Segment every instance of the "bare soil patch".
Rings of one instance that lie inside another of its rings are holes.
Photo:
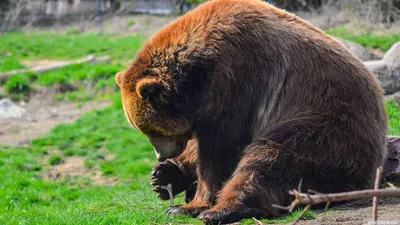
[[[22,63],[24,65],[28,68],[38,67],[40,66],[57,65],[62,64],[68,62],[68,61],[53,60],[47,59],[41,59],[39,60],[23,60]]]
[[[44,135],[49,132],[55,127],[60,124],[65,124],[72,123],[84,114],[91,111],[104,108],[110,105],[110,101],[101,101],[89,102],[79,107],[78,107],[76,103],[68,102],[58,102],[55,100],[57,91],[49,88],[40,90],[33,96],[30,99],[28,103],[21,103],[21,105],[25,107],[34,121],[12,120],[0,120],[0,145],[21,146],[29,145],[32,140]]]
[[[98,167],[90,168],[92,169],[85,168],[84,163],[84,157],[78,156],[73,156],[71,157],[67,157],[62,164],[56,165],[51,167],[49,171],[44,174],[43,177],[45,180],[56,181],[62,181],[69,180],[75,178],[90,178],[91,184],[98,185],[114,185],[119,180],[115,177],[108,177],[102,176],[100,171]]]

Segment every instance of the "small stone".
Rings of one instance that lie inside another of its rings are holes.
[[[5,120],[9,119],[18,120],[31,121],[33,120],[31,115],[26,111],[26,109],[14,103],[14,102],[7,98],[2,98],[4,99],[0,99],[0,120]]]

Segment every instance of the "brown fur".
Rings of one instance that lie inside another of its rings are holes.
[[[186,214],[197,216],[208,223],[231,222],[250,217],[266,217],[277,216],[280,212],[270,204],[286,205],[292,200],[287,191],[295,188],[302,178],[304,189],[311,189],[322,192],[339,192],[372,187],[376,167],[382,165],[385,155],[386,133],[387,124],[381,89],[362,63],[336,41],[308,23],[295,16],[257,0],[215,0],[199,7],[163,29],[148,42],[130,68],[117,75],[116,79],[121,89],[124,109],[129,122],[152,140],[157,139],[164,147],[157,149],[168,157],[182,153],[175,161],[183,163],[191,171],[196,168],[197,190],[193,200],[189,204],[170,209],[169,214]],[[186,154],[179,143],[193,137],[198,143],[198,154]]]

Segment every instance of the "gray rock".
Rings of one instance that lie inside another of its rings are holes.
[[[390,67],[390,70],[395,71],[398,73],[400,73],[400,42],[398,42],[392,46],[385,55],[383,59],[382,60],[387,63]]]
[[[391,101],[393,100],[399,103],[400,105],[400,91],[394,93],[393,94],[387,95],[384,96],[384,100],[387,101]]]
[[[2,98],[4,99],[0,99],[0,120],[4,120],[11,119],[17,120],[32,121],[32,117],[23,107],[19,106],[7,98]]]
[[[372,72],[376,77],[385,91],[385,94],[392,94],[396,92],[400,91],[400,41],[399,43],[394,44],[386,54],[382,60],[366,61],[364,63],[371,73]]]
[[[338,41],[352,53],[361,60],[364,61],[366,61],[380,59],[379,57],[372,53],[366,48],[356,43],[339,38],[334,38]]]
[[[378,80],[386,79],[388,75],[389,71],[389,66],[385,61],[381,60],[376,60],[372,61],[368,61],[364,62],[364,63],[370,72],[371,72],[375,75]]]

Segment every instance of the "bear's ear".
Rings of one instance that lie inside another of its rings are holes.
[[[136,88],[136,92],[140,98],[141,98],[144,100],[148,100],[152,101],[160,93],[162,89],[162,84],[154,78],[143,78],[137,83]]]
[[[121,85],[122,80],[121,82],[122,78],[122,77],[124,74],[124,72],[118,72],[115,77],[115,80],[118,86],[122,86]]]

